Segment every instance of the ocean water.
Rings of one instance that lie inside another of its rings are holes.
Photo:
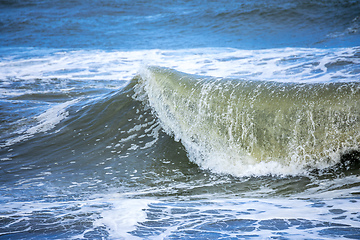
[[[77,0],[68,1],[28,0],[0,0],[0,239],[360,239],[360,1],[239,1]]]

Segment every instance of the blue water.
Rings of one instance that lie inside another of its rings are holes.
[[[210,160],[222,166],[218,168],[194,161],[191,150],[184,142],[187,132],[175,133],[148,99],[149,94],[139,79],[147,79],[146,66],[154,65],[200,76],[246,81],[263,81],[298,84],[356,83],[360,81],[360,1],[284,1],[206,1],[74,0],[70,1],[0,0],[0,239],[313,239],[360,239],[360,203],[359,130],[355,128],[345,137],[352,140],[352,146],[339,154],[326,159],[317,159],[317,165],[310,162],[304,171],[287,158],[275,163],[248,165],[239,169],[219,157]],[[360,122],[359,112],[354,110],[352,115],[339,118],[339,130],[343,121],[357,127]],[[260,123],[246,119],[243,126],[251,126]],[[314,120],[309,129],[317,128],[322,124]],[[317,144],[322,144],[322,140],[309,135]],[[350,106],[358,106],[357,94]],[[305,146],[294,146],[300,151]]]
[[[214,47],[230,47],[244,49],[257,49],[287,47],[343,47],[358,46],[359,14],[360,9],[358,1],[263,1],[151,1],[73,1],[69,2],[59,1],[1,1],[1,33],[0,38],[2,47],[70,48],[93,49],[172,49]]]

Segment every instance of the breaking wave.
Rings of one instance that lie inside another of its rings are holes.
[[[166,132],[184,145],[191,161],[206,169],[210,169],[215,172],[230,174],[237,176],[273,174],[297,174],[313,168],[326,168],[340,162],[341,155],[353,151],[359,150],[360,134],[360,82],[314,83],[287,83],[271,81],[261,81],[238,79],[226,79],[191,75],[169,69],[156,67],[147,67],[141,71],[139,81],[136,88],[136,98],[146,102],[157,116]]]

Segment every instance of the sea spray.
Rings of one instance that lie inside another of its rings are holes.
[[[213,78],[186,74],[165,68],[153,67],[147,67],[142,69],[137,87],[135,98],[145,100],[159,119],[165,131],[183,144],[187,150],[189,158],[203,168],[210,169],[215,172],[230,174],[237,176],[251,175],[278,174],[282,175],[302,173],[308,169],[328,167],[339,162],[341,154],[353,150],[359,150],[360,134],[360,84],[356,82],[340,83],[286,83],[271,81]]]

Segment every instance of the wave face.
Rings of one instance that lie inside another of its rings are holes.
[[[177,141],[181,141],[187,150],[190,159],[202,167],[220,173],[232,174],[236,176],[270,174],[299,174],[308,168],[325,168],[340,162],[340,156],[345,153],[359,149],[360,135],[360,82],[336,83],[315,83],[311,84],[291,83],[282,83],[270,81],[251,81],[239,79],[230,79],[203,77],[186,74],[169,69],[154,67],[148,67],[141,72],[141,81],[138,85],[138,98],[146,94],[146,99],[161,122],[163,127],[167,133],[172,134]]]

